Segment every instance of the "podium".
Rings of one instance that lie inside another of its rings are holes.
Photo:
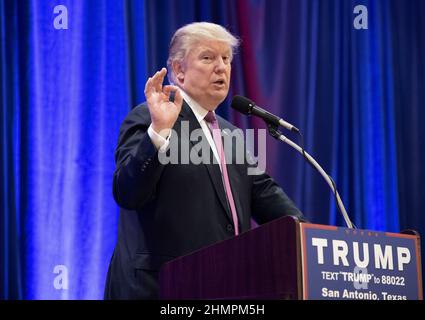
[[[283,217],[227,240],[212,245],[164,264],[160,271],[160,299],[331,299],[350,299],[397,300],[422,299],[422,283],[420,249],[420,239],[418,234],[389,233],[345,228],[305,223],[301,223],[293,217]]]

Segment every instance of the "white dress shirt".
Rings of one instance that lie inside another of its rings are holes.
[[[183,98],[187,103],[193,112],[201,127],[206,138],[221,169],[220,159],[210,130],[207,123],[204,118],[208,112],[208,110],[202,107],[199,103],[194,100],[182,90],[180,89]],[[148,129],[148,134],[152,142],[158,150],[160,152],[165,152],[169,144],[171,134],[166,137],[156,132],[152,128],[151,124]]]

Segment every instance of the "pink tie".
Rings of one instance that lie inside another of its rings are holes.
[[[227,169],[225,157],[224,150],[221,138],[221,131],[218,125],[218,123],[214,113],[210,111],[207,114],[204,119],[208,124],[213,136],[214,142],[216,146],[219,155],[224,185],[228,201],[231,211],[235,228],[235,235],[239,235],[238,220],[235,205],[230,185]]]

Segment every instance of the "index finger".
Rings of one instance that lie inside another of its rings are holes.
[[[161,70],[156,73],[155,74],[152,78],[152,84],[157,92],[161,92],[162,90],[162,86],[167,70],[166,68],[162,68]]]

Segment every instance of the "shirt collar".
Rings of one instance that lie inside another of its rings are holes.
[[[198,122],[201,122],[207,114],[209,111],[201,106],[200,104],[193,99],[186,93],[181,89],[180,89],[183,99],[184,99],[192,110],[195,115],[196,119],[197,117]]]

